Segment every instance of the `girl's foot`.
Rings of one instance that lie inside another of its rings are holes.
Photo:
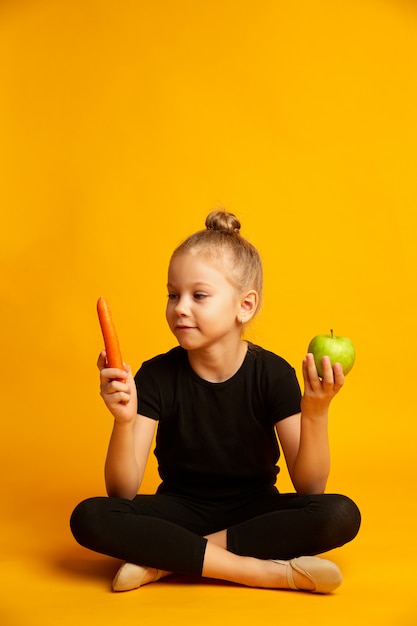
[[[139,588],[141,586],[158,580],[171,574],[171,572],[167,572],[165,571],[133,564],[127,562],[122,565],[118,571],[113,581],[113,591],[127,591]]]
[[[286,580],[289,588],[296,590],[301,590],[310,591],[318,593],[329,593],[335,590],[342,582],[342,575],[337,565],[329,560],[311,556],[302,556],[289,561],[273,560],[272,562],[285,567]]]

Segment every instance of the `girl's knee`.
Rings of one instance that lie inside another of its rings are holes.
[[[359,509],[355,502],[347,496],[342,495],[334,496],[335,500],[332,518],[334,522],[338,522],[339,527],[344,536],[344,542],[351,541],[358,533],[361,523],[361,514]]]
[[[87,547],[90,545],[92,536],[97,532],[99,518],[98,509],[99,502],[103,498],[89,498],[79,503],[75,508],[70,518],[70,525],[71,531],[76,541],[82,545]]]

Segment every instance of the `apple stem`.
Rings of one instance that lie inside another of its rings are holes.
[[[332,339],[333,337],[333,329],[330,329],[331,337]]]

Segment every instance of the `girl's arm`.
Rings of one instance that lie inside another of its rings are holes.
[[[324,356],[323,363],[323,379],[319,379],[313,357],[310,353],[303,361],[303,373],[305,389],[301,404],[301,412],[277,423],[276,428],[280,443],[284,453],[289,473],[297,493],[306,494],[323,493],[325,489],[330,470],[330,454],[328,436],[328,414],[330,402],[343,385],[344,379],[342,367],[337,363],[332,370],[329,358]]]
[[[126,425],[119,423],[115,420],[108,448],[105,465],[105,479],[108,496],[113,496],[130,499],[135,497],[140,487],[151,447],[156,426],[156,421],[145,416],[137,414],[133,424]]]
[[[106,354],[103,350],[97,363],[100,370],[101,395],[107,407],[114,417],[114,423],[106,458],[105,469],[105,480],[108,495],[130,499],[134,498],[138,491],[142,481],[156,426],[156,421],[144,416],[137,414],[137,400],[136,387],[129,367],[125,365],[125,370],[106,367]]]

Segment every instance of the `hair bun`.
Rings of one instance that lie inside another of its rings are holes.
[[[231,233],[239,234],[241,225],[240,222],[236,216],[223,210],[214,210],[207,216],[205,224],[206,228],[209,230],[223,231]]]

